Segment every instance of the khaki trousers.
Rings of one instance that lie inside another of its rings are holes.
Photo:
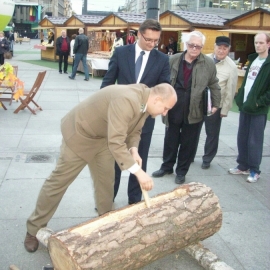
[[[62,198],[70,184],[72,183],[87,164],[87,162],[75,154],[66,144],[63,139],[60,151],[60,156],[55,169],[45,181],[37,199],[36,207],[34,211],[27,221],[27,232],[34,236],[38,231],[40,229],[47,226],[47,224],[54,214]],[[94,193],[96,206],[100,215],[112,210],[113,199],[114,195],[114,159],[108,148],[106,140],[100,148],[97,154],[93,158],[89,164],[88,164],[93,181],[94,187]]]

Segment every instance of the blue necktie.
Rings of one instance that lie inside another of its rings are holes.
[[[146,53],[143,51],[141,51],[139,57],[138,57],[136,62],[135,65],[135,75],[136,83],[140,72],[141,67],[143,58],[143,55]]]

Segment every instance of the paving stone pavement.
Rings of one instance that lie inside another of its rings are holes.
[[[38,251],[33,254],[28,253],[24,250],[23,243],[26,231],[25,224],[27,218],[33,210],[40,189],[45,179],[54,168],[59,152],[59,147],[61,142],[60,123],[61,118],[73,107],[88,96],[98,91],[102,78],[95,77],[85,82],[83,74],[79,74],[74,81],[69,80],[66,74],[60,75],[57,70],[22,62],[22,60],[40,60],[40,52],[32,47],[38,40],[31,40],[31,44],[15,44],[14,57],[7,61],[19,67],[18,76],[25,81],[26,90],[31,87],[39,71],[47,70],[47,74],[40,90],[35,99],[43,109],[33,116],[27,109],[16,114],[12,113],[20,103],[14,102],[5,111],[0,107],[0,133],[1,137],[0,156],[0,269],[8,269],[9,265],[14,264],[22,270],[39,270],[44,266],[51,263],[47,249],[40,244]],[[204,127],[201,135],[197,155],[186,177],[186,182],[201,182],[212,188],[215,193],[219,198],[223,214],[223,224],[221,230],[213,236],[203,241],[202,244],[235,270],[268,270],[270,266],[270,195],[270,120],[266,125],[263,157],[261,167],[261,177],[257,183],[251,184],[246,182],[246,176],[228,174],[228,169],[236,165],[237,148],[236,139],[238,124],[238,113],[230,112],[229,116],[223,119],[218,153],[208,170],[201,170],[201,160],[205,138]],[[69,188],[49,225],[55,231],[61,230],[95,217],[92,182],[87,168],[85,168]],[[141,269],[145,270],[191,270],[204,269],[189,254],[181,250],[156,261]],[[164,127],[158,116],[151,145],[147,172],[151,173],[159,168],[162,161],[162,156],[164,133]],[[174,182],[174,174],[154,180],[156,187],[149,193],[150,197],[163,192],[171,191],[177,186]],[[127,197],[126,193],[128,173],[124,172],[119,192],[115,204],[116,208],[127,206]]]

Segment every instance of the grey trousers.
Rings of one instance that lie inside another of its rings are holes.
[[[94,189],[94,194],[96,206],[100,215],[112,210],[113,199],[114,195],[114,159],[108,148],[107,143],[104,143],[97,155],[93,157],[93,158],[89,164],[84,160],[78,156],[68,147],[64,141],[62,141],[60,155],[56,167],[49,177],[45,181],[37,199],[36,208],[27,221],[27,232],[35,236],[39,229],[47,226],[47,224],[54,214],[61,200],[70,184],[73,182],[85,166],[88,164],[93,181]]]

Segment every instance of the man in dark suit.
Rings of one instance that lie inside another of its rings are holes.
[[[27,232],[24,245],[28,252],[35,252],[39,244],[36,234],[42,228],[46,227],[56,210],[67,189],[86,165],[89,167],[94,185],[96,207],[100,215],[112,210],[114,192],[113,188],[114,182],[114,167],[115,159],[122,170],[127,170],[136,176],[143,189],[147,191],[152,189],[154,180],[141,168],[142,160],[138,153],[138,147],[141,130],[148,116],[166,115],[169,109],[173,107],[177,100],[176,94],[171,84],[160,84],[154,87],[150,88],[142,84],[134,84],[132,85],[111,85],[95,93],[73,108],[61,121],[61,130],[63,137],[60,154],[56,167],[49,177],[45,181],[38,197],[35,209],[27,221]]]
[[[144,83],[149,87],[151,87],[161,83],[170,83],[170,79],[169,60],[168,56],[154,49],[159,42],[162,29],[160,23],[157,21],[152,19],[148,19],[141,24],[137,34],[138,38],[136,43],[131,45],[123,46],[116,48],[114,53],[110,61],[108,70],[102,81],[101,88],[115,83],[122,84]],[[146,172],[148,154],[155,122],[153,118],[148,118],[142,130],[141,139],[138,151],[142,159],[142,169]],[[129,204],[138,203],[141,199],[142,193],[135,175],[131,174],[129,178],[128,189],[128,194]],[[121,172],[116,163],[115,170],[115,192],[114,196],[116,197],[119,187],[121,175]],[[135,64],[141,53],[144,52],[142,59],[142,64],[137,79],[135,75]]]

